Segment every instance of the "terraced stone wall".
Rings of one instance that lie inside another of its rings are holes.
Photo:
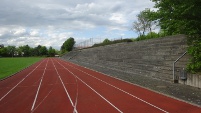
[[[145,76],[152,77],[156,79],[159,79],[172,82],[173,80],[173,72],[172,68],[173,66],[173,62],[178,58],[186,51],[187,51],[187,39],[185,35],[175,35],[177,36],[172,36],[154,39],[151,39],[142,41],[116,44],[99,47],[84,49],[71,52],[62,57],[66,58],[64,59],[73,60],[79,62],[83,62],[108,68],[115,70],[121,70],[127,73],[130,73],[141,76]],[[180,59],[175,65],[175,74],[179,81],[181,83],[191,85],[191,83],[187,81],[181,80],[178,79],[180,79],[180,75],[185,68],[188,61],[189,57],[190,56],[186,55]]]

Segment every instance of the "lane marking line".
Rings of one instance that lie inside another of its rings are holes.
[[[51,60],[53,63],[55,69],[60,80],[65,91],[67,95],[67,97],[68,97],[73,108],[74,108],[73,113],[78,113],[78,110],[77,112],[76,107],[73,102],[68,92],[68,91],[65,86],[61,78],[59,72],[58,74],[58,70],[57,70],[55,65],[53,61]]]
[[[36,94],[32,105],[31,111],[33,111],[35,105],[38,95],[40,89],[43,79],[44,75],[46,71],[47,66],[49,59],[48,60],[46,64],[45,68],[43,72],[43,74],[40,81]]]
[[[107,83],[107,82],[100,79],[92,75],[77,68],[73,66],[66,63],[68,65],[86,74],[104,83],[112,87],[114,87],[114,88],[119,90],[133,97],[134,98],[135,98],[153,107],[157,109],[166,113],[170,113],[169,112],[152,104],[136,96],[125,91],[124,90],[117,87],[109,83]]]
[[[0,101],[1,101],[12,91],[21,83],[32,73],[45,61],[43,60],[40,64],[39,63],[37,67],[36,67],[29,73],[20,81],[11,89],[2,97],[1,97]]]
[[[88,87],[98,95],[112,106],[118,111],[121,113],[124,113],[122,111],[113,104],[99,93],[94,89],[86,83],[81,79],[78,77],[77,78]]]
[[[33,113],[45,100],[50,94],[53,90],[54,87],[56,87],[54,86],[58,84],[58,77],[54,84],[48,84],[49,87],[49,85],[53,87],[51,89],[47,94],[38,105],[34,107],[33,111],[30,112]],[[48,70],[47,68],[46,70]]]
[[[118,111],[121,113],[124,113],[122,111],[113,104],[103,96],[94,89],[89,85],[81,79],[68,69],[62,65],[62,64],[58,62],[61,66],[62,66],[67,70],[78,79],[88,87],[98,95],[104,100],[108,103]]]
[[[44,97],[43,100],[30,112],[33,113],[42,103],[49,95],[52,91],[51,89],[46,96],[45,95],[45,99]]]
[[[73,76],[75,79],[76,83],[73,84],[76,84],[76,94],[74,106],[74,110],[78,111],[76,109],[78,102],[78,97],[79,93],[78,86],[78,82],[77,78],[73,75]],[[61,68],[59,69],[64,69],[65,71],[65,68]],[[58,63],[57,59],[56,62]]]

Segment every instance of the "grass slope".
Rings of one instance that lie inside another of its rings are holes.
[[[0,79],[2,79],[15,73],[21,70],[42,59],[43,58],[32,57],[28,57],[26,58],[0,58]]]

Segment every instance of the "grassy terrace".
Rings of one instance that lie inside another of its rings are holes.
[[[0,58],[0,79],[2,79],[15,73],[25,68],[26,67],[27,67],[40,60],[44,58],[30,57],[26,57],[28,58]]]

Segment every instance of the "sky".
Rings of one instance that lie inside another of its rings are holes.
[[[52,46],[54,48],[59,50],[64,41],[73,36],[77,44],[91,38],[97,39],[100,38],[104,39],[106,38],[110,39],[119,38],[133,38],[137,37],[137,34],[131,30],[132,24],[136,19],[136,15],[141,11],[147,8],[153,8],[154,3],[149,0],[86,0],[0,0],[0,44],[17,46],[27,45],[34,47],[40,45],[48,47]]]

